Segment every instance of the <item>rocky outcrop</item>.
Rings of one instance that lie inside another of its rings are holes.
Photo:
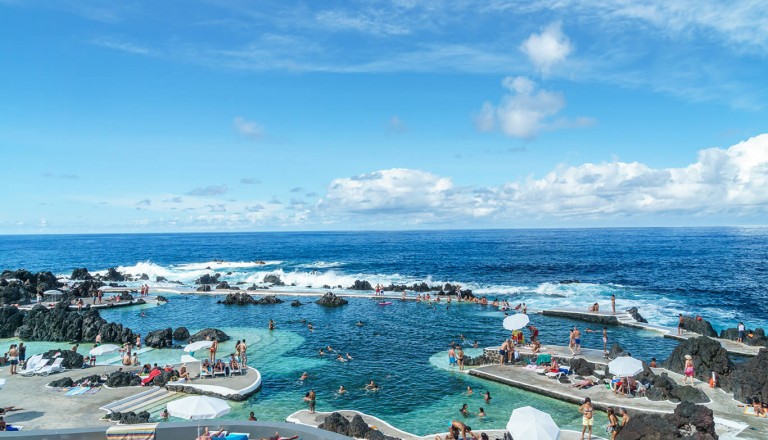
[[[351,422],[339,413],[335,412],[325,417],[323,422],[317,427],[320,429],[359,439],[376,440],[399,440],[394,437],[384,435],[381,431],[372,428],[366,424],[362,417],[358,413],[354,416]]]
[[[197,288],[196,291],[201,292],[209,292],[212,290],[210,285],[208,284],[204,284],[206,285],[202,285]]]
[[[744,363],[738,365],[732,374],[730,380],[727,384],[729,390],[733,392],[735,399],[744,402],[748,399],[757,399],[761,402],[768,402],[768,373],[768,349],[761,349],[757,356]]]
[[[661,401],[668,400],[674,402],[686,401],[696,403],[708,403],[709,399],[703,391],[697,388],[689,386],[680,386],[665,373],[658,375],[651,373],[651,376],[647,382],[651,385],[645,394],[648,399],[654,401]],[[644,379],[639,380],[646,382]]]
[[[211,340],[215,339],[219,342],[228,341],[230,338],[226,333],[218,329],[212,328],[206,328],[196,333],[189,338],[189,342],[195,342],[205,340]]]
[[[15,307],[7,305],[0,307],[0,338],[8,338],[13,337],[17,329],[22,326],[25,314]]]
[[[712,410],[704,406],[688,402],[683,402],[676,407],[674,414],[633,413],[628,423],[619,433],[615,439],[620,440],[659,440],[676,439],[699,440],[714,440],[718,439],[715,429],[715,425]]]
[[[70,276],[70,280],[92,280],[93,278],[91,274],[89,272],[87,268],[75,268]]]
[[[256,285],[255,283],[254,283],[245,290],[252,291],[254,291],[259,289]]]
[[[145,336],[144,341],[144,345],[155,348],[171,348],[173,345],[173,332],[171,328],[165,328],[167,329],[156,330],[149,333]]]
[[[164,371],[159,375],[154,378],[151,383],[153,386],[164,387],[172,378],[177,377],[179,374],[177,370],[173,370],[171,371]]]
[[[337,296],[331,292],[328,292],[315,302],[315,303],[325,307],[337,307],[342,306],[348,304],[348,301],[341,297]]]
[[[684,321],[683,326],[684,330],[689,331],[700,334],[708,337],[715,338],[719,335],[717,333],[709,322],[703,319],[699,319],[695,317],[688,317],[684,316]]]
[[[83,384],[88,384],[86,385],[92,386],[101,384],[101,376],[96,374],[82,377],[76,380],[69,377],[64,377],[60,379],[51,382],[46,385],[54,388],[62,388],[76,386]]]
[[[298,300],[292,300],[290,304],[291,307],[298,307],[302,305],[304,305]]]
[[[319,425],[318,428],[343,435],[347,435],[349,428],[349,421],[338,412],[334,412],[328,416],[326,416],[322,424]]]
[[[123,282],[127,280],[126,276],[113,267],[108,269],[107,274],[106,274],[100,278],[104,281],[111,282]]]
[[[734,369],[734,365],[728,357],[727,352],[718,342],[710,338],[704,336],[693,338],[681,342],[673,351],[668,359],[663,362],[662,366],[668,370],[683,374],[685,366],[685,355],[692,355],[696,378],[706,382],[709,380],[712,372],[715,372],[718,378],[719,385],[726,390],[730,390],[730,376]]]
[[[216,301],[220,303],[227,305],[246,305],[255,304],[256,300],[252,296],[248,294],[243,292],[244,293],[232,293],[227,295],[223,301]]]
[[[161,295],[157,295],[159,296],[156,296],[156,300],[159,304],[161,302],[165,303],[168,303],[168,299],[165,297]]]
[[[190,338],[190,334],[187,328],[185,327],[179,327],[174,330],[172,335],[172,339],[182,341],[187,340]]]
[[[150,413],[143,411],[137,414],[131,411],[122,413],[120,412],[116,412],[110,413],[107,417],[112,421],[117,422],[121,424],[136,424],[145,423],[149,422]]]
[[[217,284],[220,276],[221,275],[217,273],[213,275],[207,274],[203,275],[196,280],[195,279],[195,284]]]
[[[155,281],[159,283],[164,282],[168,282],[168,279],[166,277],[160,276],[156,276],[156,280]]]
[[[59,349],[54,349],[43,353],[42,358],[45,359],[49,359],[51,365],[57,357],[63,358],[61,366],[67,369],[82,369],[84,359],[83,355],[71,350]]]
[[[638,308],[637,307],[633,307],[627,310],[627,312],[637,321],[642,323],[646,323],[648,322],[639,312]]]
[[[279,299],[277,296],[273,295],[267,295],[262,297],[255,301],[255,304],[264,305],[279,304],[283,302],[283,300]]]
[[[141,386],[141,379],[137,376],[131,373],[123,371],[115,371],[109,375],[106,382],[106,386],[113,388],[132,386]]]
[[[757,328],[753,330],[746,330],[744,341],[745,345],[766,347],[768,344],[768,339],[765,334],[764,329],[760,328]],[[729,328],[721,331],[719,337],[723,339],[736,340],[738,339],[738,328]]]
[[[26,340],[61,341],[94,341],[97,334],[102,334],[102,342],[127,342],[133,340],[133,334],[131,330],[115,323],[107,323],[99,314],[97,310],[92,309],[82,313],[68,310],[68,304],[61,302],[51,309],[36,305],[31,311],[22,312],[24,317],[21,325],[14,329],[14,335]],[[10,330],[9,322],[18,323],[18,317],[10,313],[8,321],[0,322],[0,329]]]
[[[69,291],[69,296],[80,297],[90,297],[102,287],[104,286],[104,283],[98,280],[90,279],[78,283],[73,286]]]
[[[571,371],[580,376],[590,376],[594,374],[595,368],[595,364],[590,362],[585,359],[577,357],[571,360],[570,365]]]
[[[269,274],[264,277],[263,282],[266,283],[278,286],[285,286],[285,283],[281,280],[280,276],[273,274]]]
[[[610,359],[615,359],[618,357],[622,356],[626,356],[625,352],[618,343],[614,343],[611,347],[609,351],[608,356]]]
[[[356,279],[353,285],[348,287],[349,290],[367,291],[374,290],[373,286],[367,281],[357,280]]]
[[[216,289],[219,290],[228,290],[231,288],[227,281],[222,281],[216,285]]]
[[[365,438],[367,434],[371,429],[359,414],[355,414],[348,426],[347,436],[355,438]]]
[[[53,274],[48,271],[33,273],[24,269],[20,269],[15,271],[4,270],[0,276],[0,304],[14,304],[27,303],[35,298],[38,293],[42,293],[47,290],[58,289],[61,285]]]

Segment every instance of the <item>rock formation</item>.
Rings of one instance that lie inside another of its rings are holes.
[[[171,348],[173,345],[173,332],[171,328],[165,328],[167,329],[156,330],[149,333],[145,336],[144,341],[145,345],[150,347],[157,348]]]
[[[263,282],[266,283],[278,286],[285,286],[285,283],[281,280],[280,276],[273,274],[269,274],[264,277]]]
[[[252,296],[248,294],[243,292],[244,293],[231,293],[227,295],[223,301],[217,301],[220,303],[227,305],[244,305],[255,304],[256,300]]]
[[[744,343],[751,346],[759,346],[764,347],[768,346],[768,339],[765,334],[764,329],[760,328],[757,328],[753,330],[746,329],[745,334]],[[721,331],[719,337],[723,339],[736,340],[738,339],[738,328],[729,328]]]
[[[230,338],[227,334],[222,331],[218,329],[212,328],[206,328],[196,333],[189,338],[189,342],[195,342],[205,340],[211,340],[215,338],[218,342],[228,341]]]
[[[217,284],[220,276],[221,275],[217,273],[213,275],[207,274],[203,275],[196,280],[195,279],[195,284]]]
[[[173,331],[172,338],[175,340],[179,340],[181,341],[188,340],[190,336],[190,334],[187,328],[185,327],[178,327]]]
[[[689,331],[700,334],[708,337],[715,338],[719,335],[717,333],[709,322],[703,319],[698,319],[694,317],[690,317],[684,316],[684,322],[683,326],[684,330]]]
[[[642,323],[646,323],[648,322],[639,312],[638,308],[637,307],[633,307],[627,310],[627,312],[637,321]]]
[[[42,358],[45,359],[49,359],[49,364],[52,364],[55,358],[59,357],[63,358],[61,366],[67,369],[81,369],[83,365],[84,356],[74,351],[66,349],[54,349],[43,353]]]
[[[695,377],[700,380],[707,382],[714,371],[718,378],[719,385],[726,390],[730,390],[730,376],[734,369],[734,365],[729,358],[726,350],[716,341],[708,337],[702,336],[703,337],[692,338],[681,342],[673,351],[668,359],[663,362],[662,367],[683,374],[685,366],[685,355],[691,355],[693,359],[695,371]]]
[[[676,439],[699,440],[714,440],[718,439],[715,429],[715,424],[712,410],[704,406],[688,402],[683,402],[676,407],[674,414],[632,413],[630,420],[617,436],[616,440],[659,440]]]
[[[89,273],[87,268],[75,268],[70,276],[70,280],[92,280],[93,278],[91,274]]]
[[[262,297],[255,301],[255,304],[264,305],[278,304],[284,302],[275,295],[267,295]]]
[[[106,382],[106,386],[113,388],[132,386],[137,386],[141,385],[141,379],[137,376],[128,372],[124,371],[116,371],[111,373],[108,377]]]
[[[324,295],[319,300],[315,301],[319,305],[327,307],[336,307],[348,304],[348,301],[341,297],[337,296],[331,292],[329,292]]]
[[[367,291],[374,290],[373,286],[367,281],[355,280],[355,281],[353,285],[348,287],[349,290]]]

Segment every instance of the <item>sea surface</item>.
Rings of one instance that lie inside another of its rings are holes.
[[[231,285],[261,285],[265,275],[276,274],[288,285],[280,290],[326,292],[331,285],[339,293],[359,279],[375,284],[456,283],[486,297],[526,303],[529,308],[585,307],[597,301],[608,308],[610,295],[615,293],[619,309],[634,306],[652,323],[675,325],[677,313],[700,314],[719,330],[743,321],[751,328],[768,325],[768,228],[675,228],[371,232],[0,236],[0,269],[48,270],[65,277],[76,267],[86,267],[93,273],[112,267],[135,275],[147,274],[155,287],[194,288],[194,280],[206,273],[217,273]],[[329,310],[310,303],[295,309],[286,304],[244,307],[217,305],[217,298],[193,295],[169,295],[169,305],[104,311],[102,315],[144,334],[159,328],[185,326],[193,331],[208,327],[222,328],[235,339],[247,338],[252,362],[264,375],[264,388],[246,403],[235,405],[231,418],[245,418],[251,410],[262,420],[279,420],[305,406],[301,399],[310,388],[318,393],[318,410],[357,409],[382,418],[399,428],[421,435],[441,431],[451,418],[460,418],[459,409],[466,402],[474,414],[482,406],[489,415],[483,420],[472,415],[466,423],[481,428],[503,428],[512,409],[529,404],[550,412],[561,426],[576,428],[580,420],[574,406],[459,374],[447,366],[446,351],[450,342],[478,342],[480,347],[497,345],[506,333],[501,326],[503,312],[473,304],[432,305],[398,301],[384,308],[371,299],[353,298],[348,306]],[[609,329],[609,338],[640,358],[665,359],[677,343],[652,333],[619,327]],[[573,324],[585,329],[586,323],[532,315],[545,343],[564,343]],[[181,350],[155,350],[142,354],[141,361],[178,360]],[[344,364],[317,352],[328,345],[354,359]],[[601,349],[599,333],[585,333],[584,346]],[[383,386],[379,392],[365,392],[362,388],[371,378]],[[32,352],[60,344],[40,342],[31,344]],[[479,394],[490,390],[493,400],[487,406]],[[153,282],[158,275],[185,285]],[[268,319],[277,321],[277,331],[267,331]],[[340,384],[351,391],[346,395],[335,394]],[[310,333],[302,319],[314,323],[316,330]],[[305,370],[311,377],[304,382],[297,380]],[[472,396],[465,394],[469,385],[475,390]]]

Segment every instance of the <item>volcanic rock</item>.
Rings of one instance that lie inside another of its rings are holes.
[[[291,307],[297,307],[303,305],[299,300],[292,300],[290,304]]]
[[[278,296],[272,295],[266,295],[255,301],[255,304],[264,305],[278,304],[283,302],[284,301],[276,297]]]
[[[319,425],[318,428],[337,433],[342,435],[346,435],[349,431],[349,421],[338,412],[334,412],[328,416],[326,416],[322,424]]]
[[[139,276],[139,280],[143,281],[147,281],[149,280],[149,276],[146,273],[142,273],[140,277]]]
[[[229,340],[230,338],[226,333],[218,329],[212,328],[206,328],[196,333],[189,338],[189,342],[195,342],[205,340],[212,340],[215,338],[219,342],[223,342]]]
[[[348,301],[341,297],[337,296],[331,292],[328,292],[315,302],[321,306],[330,307],[337,307],[342,306],[348,304]]]
[[[89,273],[87,268],[77,268],[75,269],[74,269],[70,277],[71,280],[89,280],[93,279],[92,275]]]
[[[348,429],[346,435],[350,437],[361,439],[366,437],[366,435],[371,429],[359,414],[355,414],[355,415],[349,424]]]
[[[733,391],[735,399],[744,402],[749,398],[753,399],[757,399],[761,402],[768,402],[768,373],[768,349],[761,349],[757,356],[737,366],[735,371],[731,375],[730,380],[724,385],[729,386],[728,390]]]
[[[231,293],[226,296],[224,300],[219,302],[226,305],[244,305],[255,304],[256,300],[252,296],[248,294],[243,292],[244,293]]]
[[[49,387],[56,388],[71,387],[74,383],[74,381],[69,377],[63,377],[63,378],[56,380],[53,381],[49,383],[48,384]]]
[[[714,440],[718,439],[715,429],[715,425],[712,411],[708,407],[688,402],[683,402],[676,407],[674,414],[666,414],[662,415],[649,413],[636,413],[632,415],[628,423],[619,433],[615,439],[619,440],[658,440],[677,439],[700,440]]]
[[[571,371],[578,375],[583,376],[590,376],[594,374],[595,368],[595,364],[588,361],[582,358],[572,358],[570,365]]]
[[[211,290],[211,286],[208,284],[204,284],[206,285],[202,285],[197,288],[196,291],[201,292],[210,292]]]
[[[161,276],[157,276],[156,278],[156,282],[160,283],[161,282],[166,282],[169,280],[165,277]]]
[[[717,333],[709,322],[703,319],[699,320],[693,317],[684,316],[683,329],[689,331],[700,334],[708,337],[715,338],[719,335]]]
[[[43,353],[42,358],[50,360],[49,364],[52,364],[55,358],[59,357],[63,358],[61,366],[67,369],[78,369],[82,368],[84,359],[83,355],[71,350],[55,349]]]
[[[263,282],[266,283],[278,286],[285,286],[285,283],[281,280],[280,276],[273,274],[269,274],[264,277]]]
[[[190,335],[189,330],[185,327],[178,327],[173,331],[172,338],[175,340],[179,340],[181,341],[189,339]]]
[[[146,423],[149,421],[150,415],[147,411],[143,411],[137,414],[131,411],[123,413],[119,412],[114,412],[109,414],[109,419],[116,422],[120,424],[135,424]]]
[[[618,357],[622,356],[626,356],[625,352],[618,343],[614,343],[611,347],[609,351],[608,356],[610,359],[615,359]]]
[[[218,283],[218,280],[220,276],[221,275],[217,273],[213,275],[207,274],[205,274],[198,278],[195,282],[195,284],[214,284]]]
[[[374,289],[368,281],[355,280],[354,284],[347,289],[351,290],[359,290],[357,291],[367,290],[369,291]]]
[[[684,340],[675,348],[668,359],[663,362],[663,367],[672,371],[683,374],[685,366],[685,355],[692,355],[696,378],[706,382],[709,380],[712,372],[716,373],[720,386],[727,390],[730,389],[730,376],[734,369],[734,365],[728,357],[727,351],[716,341],[705,336]]]
[[[647,323],[647,320],[641,315],[640,314],[637,307],[633,307],[627,310],[627,312],[637,321],[643,323]]]
[[[744,344],[752,346],[759,346],[763,347],[768,346],[768,340],[763,329],[761,328],[757,328],[753,330],[746,330],[745,333]],[[738,339],[738,328],[728,328],[720,332],[720,338],[725,339],[734,340]]]
[[[115,371],[109,375],[106,382],[106,386],[113,388],[132,386],[141,386],[141,378],[131,373],[124,371]]]
[[[117,271],[117,269],[113,267],[114,268],[109,268],[107,274],[101,278],[105,281],[119,282],[123,282],[127,280],[126,279],[125,275]]]
[[[145,345],[150,347],[157,348],[168,348],[172,347],[173,332],[171,328],[162,329],[153,331],[147,334],[144,341]]]
[[[223,281],[216,285],[216,289],[219,290],[229,290],[230,288],[230,287],[228,283],[229,282]]]

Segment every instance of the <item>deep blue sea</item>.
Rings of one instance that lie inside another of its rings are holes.
[[[266,274],[277,274],[288,286],[280,289],[325,292],[323,285],[348,287],[358,278],[376,284],[457,283],[491,299],[504,297],[512,303],[526,302],[530,308],[585,307],[597,301],[607,308],[611,293],[616,295],[619,309],[634,306],[652,323],[674,325],[678,313],[699,314],[721,329],[743,320],[749,328],[768,326],[768,228],[640,228],[620,229],[261,233],[25,236],[0,236],[0,269],[49,270],[66,277],[78,266],[97,272],[114,266],[125,272],[183,282],[189,288],[201,274],[217,272],[231,285],[260,284]],[[445,365],[445,349],[462,334],[484,346],[497,345],[505,333],[501,327],[502,313],[488,307],[466,304],[434,307],[421,303],[397,303],[383,309],[368,299],[352,299],[349,306],[329,311],[312,304],[293,309],[286,304],[240,308],[216,304],[216,298],[173,294],[168,305],[146,308],[142,317],[135,308],[103,312],[107,319],[121,322],[142,333],[165,327],[187,326],[192,331],[210,326],[221,327],[235,338],[247,337],[255,363],[264,376],[264,388],[248,402],[235,408],[232,417],[242,417],[252,410],[262,419],[279,420],[304,406],[301,397],[311,388],[318,392],[318,410],[357,409],[379,416],[401,428],[421,435],[439,431],[449,418],[456,418],[463,402],[474,412],[482,405],[490,417],[469,422],[486,428],[503,428],[512,408],[529,404],[551,411],[560,425],[573,427],[579,423],[575,407],[452,372]],[[610,328],[610,338],[641,358],[665,358],[677,343],[649,333],[626,328]],[[532,315],[545,343],[565,343],[568,327],[585,323]],[[317,352],[327,344],[354,356],[354,360],[343,364]],[[179,350],[155,350],[146,359],[177,358]],[[371,377],[384,386],[378,393],[366,393],[360,389]],[[598,348],[600,335],[586,333],[584,346]],[[489,389],[495,398],[488,407],[477,392]],[[266,321],[271,318],[278,322],[278,331],[266,332]],[[342,384],[352,391],[344,397],[333,393]],[[312,321],[318,330],[310,333],[301,320]],[[308,382],[297,381],[303,370],[311,373]],[[464,394],[469,384],[477,391],[471,398]],[[573,284],[560,284],[560,280],[580,280]],[[367,323],[363,328],[354,325],[359,319]],[[156,287],[177,285],[151,282]]]

